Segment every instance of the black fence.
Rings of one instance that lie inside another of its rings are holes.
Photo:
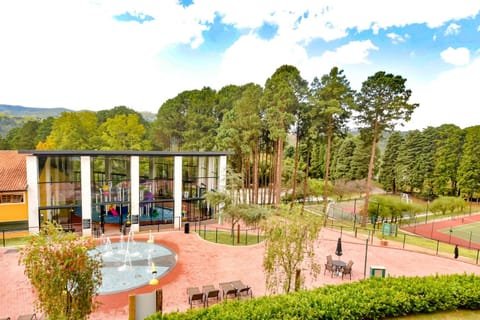
[[[260,229],[261,228],[242,228],[238,223],[232,228],[221,227],[211,222],[199,221],[194,221],[189,223],[190,230],[199,234],[204,239],[212,242],[238,246],[251,245],[261,243],[265,238]]]
[[[418,235],[400,232],[399,228],[391,228],[389,233],[385,234],[383,229],[379,226],[378,228],[362,227],[359,224],[353,227],[340,224],[330,219],[325,226],[333,230],[337,230],[341,236],[344,232],[352,235],[356,238],[367,240],[370,245],[387,246],[393,247],[399,249],[414,251],[445,257],[454,257],[455,246],[459,246],[459,258],[467,262],[473,263],[478,265],[480,258],[480,249],[470,247],[452,242],[450,243],[438,240],[426,238]]]

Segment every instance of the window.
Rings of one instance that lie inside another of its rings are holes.
[[[0,196],[0,204],[15,203],[23,203],[24,201],[24,193],[1,193]]]

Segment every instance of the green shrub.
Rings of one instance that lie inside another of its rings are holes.
[[[157,314],[148,318],[149,320],[164,319],[328,319],[363,320],[402,316],[410,314],[423,313],[461,309],[471,309],[475,310],[480,308],[480,277],[475,275],[440,275],[424,277],[400,277],[374,278],[338,285],[329,285],[308,291],[300,291],[284,295],[266,296],[249,300],[237,301],[228,301],[203,309],[190,310],[184,313],[176,312],[163,315]]]

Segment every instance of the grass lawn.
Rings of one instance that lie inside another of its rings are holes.
[[[255,230],[245,231],[241,231],[239,235],[236,230],[233,238],[230,231],[225,231],[216,229],[218,230],[200,230],[196,232],[204,239],[211,242],[229,245],[251,245],[256,244],[264,240],[266,238],[260,234]]]

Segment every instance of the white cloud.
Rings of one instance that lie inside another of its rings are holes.
[[[436,127],[445,124],[456,124],[462,128],[477,125],[480,118],[480,110],[478,107],[478,84],[480,81],[480,58],[477,58],[469,64],[465,66],[452,69],[442,73],[432,81],[425,85],[412,88],[412,102],[417,102],[421,105],[414,113],[411,121],[404,127],[407,129],[420,129],[430,126]]]
[[[440,53],[442,60],[450,64],[457,65],[455,66],[460,66],[468,64],[470,60],[470,50],[464,47],[453,49],[455,48],[449,47],[449,48],[445,50]]]
[[[287,64],[295,65],[299,70],[304,63],[308,60],[307,54],[304,48],[293,41],[288,41],[282,37],[278,37],[268,41],[258,38],[255,34],[250,34],[242,37],[225,52],[223,56],[218,82],[225,84],[229,83],[238,84],[244,84],[250,82],[254,82],[263,85],[267,79],[271,76],[280,65]]]
[[[387,37],[391,39],[393,44],[397,44],[405,42],[409,37],[408,33],[403,36],[392,32],[387,34]]]
[[[452,35],[456,35],[460,33],[460,25],[459,25],[455,23],[450,23],[445,31],[444,35],[447,36]]]
[[[316,0],[279,1],[275,0],[195,0],[193,4],[185,8],[175,0],[79,0],[75,1],[55,0],[0,0],[0,89],[0,103],[20,104],[37,107],[61,107],[98,110],[122,104],[141,110],[157,111],[161,104],[181,91],[210,85],[217,88],[232,83],[256,82],[262,84],[283,63],[296,65],[306,80],[327,73],[333,65],[350,70],[352,79],[365,79],[365,72],[378,67],[370,64],[369,54],[378,48],[370,40],[356,41],[309,56],[304,46],[316,38],[328,41],[345,38],[356,31],[369,30],[378,31],[393,26],[402,26],[415,23],[438,27],[455,20],[476,15],[480,9],[479,0],[438,1],[433,11],[429,1],[408,0],[397,2],[374,0]],[[203,33],[214,20],[216,14],[225,22],[241,29],[245,35],[224,52],[222,60],[208,61],[181,61],[172,54],[179,45],[198,49],[204,42]],[[276,36],[268,41],[260,39],[251,31],[261,26],[265,21],[279,26]],[[127,12],[152,16],[154,20],[143,23],[116,21],[113,17]]]

